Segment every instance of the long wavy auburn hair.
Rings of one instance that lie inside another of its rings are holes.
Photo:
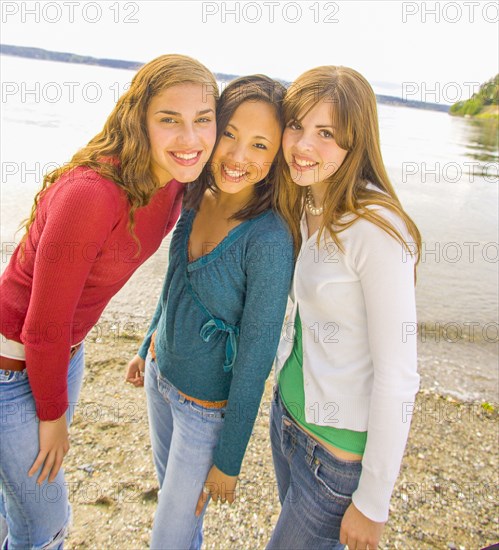
[[[88,167],[113,182],[125,192],[130,205],[129,220],[129,230],[137,242],[134,232],[134,215],[137,209],[147,204],[160,186],[151,169],[151,152],[146,120],[147,109],[152,98],[172,86],[189,83],[201,84],[207,101],[212,97],[217,102],[219,95],[216,78],[206,67],[196,60],[187,56],[175,54],[169,54],[158,57],[140,68],[134,77],[129,88],[120,98],[106,121],[102,130],[71,158],[69,162],[47,174],[44,178],[42,187],[35,196],[30,216],[24,223],[25,231],[23,242],[27,238],[29,230],[35,219],[38,204],[48,188],[62,176],[77,167]]]
[[[273,107],[275,117],[282,131],[283,126],[282,105],[285,89],[280,83],[264,75],[257,74],[238,78],[230,83],[222,92],[217,108],[217,135],[214,150],[215,151],[224,131],[238,107],[247,101],[267,103]],[[232,215],[230,219],[243,220],[253,218],[273,206],[277,161],[276,157],[267,176],[254,185],[254,192],[250,200],[237,212]],[[185,195],[184,206],[193,209],[198,210],[206,190],[210,188],[214,194],[219,192],[214,179],[209,162],[196,182],[189,184]]]
[[[348,152],[341,166],[327,180],[328,185],[325,193],[323,221],[319,229],[317,244],[326,230],[336,244],[343,251],[340,234],[357,220],[363,218],[375,224],[401,243],[409,254],[415,255],[418,262],[421,245],[421,236],[415,224],[404,210],[390,181],[383,163],[380,146],[378,119],[375,94],[366,79],[353,69],[339,66],[321,66],[305,72],[288,88],[283,104],[284,119],[287,124],[301,119],[321,101],[331,102],[332,125],[335,129],[334,139],[340,147]],[[304,211],[306,188],[295,184],[291,178],[288,166],[281,153],[279,159],[278,182],[275,199],[278,209],[290,227],[295,245],[295,254],[298,255],[301,245],[300,221]],[[412,241],[406,242],[397,228],[384,217],[376,212],[376,205],[390,210],[404,221]],[[373,184],[378,190],[369,189],[368,183]]]

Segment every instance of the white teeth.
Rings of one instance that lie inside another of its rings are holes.
[[[224,164],[223,168],[226,174],[231,177],[234,178],[239,178],[243,176],[246,172],[244,171],[232,170],[228,169]]]
[[[174,151],[173,155],[178,158],[186,160],[190,160],[195,158],[196,156],[197,158],[198,153],[192,153],[188,154],[176,153]]]
[[[318,163],[312,161],[304,160],[299,159],[295,158],[295,162],[298,166],[307,167],[313,166]]]

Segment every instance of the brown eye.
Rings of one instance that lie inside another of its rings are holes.
[[[321,130],[320,133],[321,136],[325,138],[334,138],[333,134],[327,130]]]

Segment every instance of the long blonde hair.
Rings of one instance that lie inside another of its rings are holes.
[[[103,129],[72,157],[69,162],[45,175],[42,186],[35,197],[30,216],[24,223],[25,231],[24,242],[35,219],[38,205],[40,200],[49,187],[63,175],[77,167],[83,166],[91,169],[113,182],[125,192],[130,205],[129,228],[134,237],[134,215],[137,208],[147,205],[159,185],[151,169],[150,141],[147,130],[146,115],[149,104],[152,98],[171,86],[187,83],[201,84],[207,101],[211,95],[217,102],[219,95],[217,83],[213,74],[203,65],[195,59],[182,55],[170,54],[160,56],[143,66],[135,75],[128,90],[121,96],[105,123]]]
[[[335,129],[335,140],[340,147],[348,152],[341,166],[328,178],[324,201],[323,219],[318,235],[318,242],[326,230],[339,248],[343,250],[339,234],[361,218],[371,221],[403,244],[408,252],[415,255],[418,261],[421,244],[421,236],[415,224],[405,212],[388,177],[381,155],[378,120],[375,94],[366,79],[353,69],[337,66],[321,66],[305,72],[288,89],[283,103],[284,121],[288,123],[306,115],[320,100],[331,102],[332,124]],[[295,244],[295,253],[298,254],[301,245],[300,220],[303,214],[306,188],[296,185],[291,179],[288,165],[281,154],[279,161],[279,181],[276,200],[278,208],[290,227]],[[398,215],[405,223],[412,240],[411,247],[393,224],[373,209],[373,205],[384,207]],[[369,189],[368,183],[375,186],[379,190]]]

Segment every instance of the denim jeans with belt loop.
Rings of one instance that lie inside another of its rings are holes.
[[[70,523],[71,511],[63,469],[61,468],[53,482],[49,483],[46,479],[40,486],[36,482],[42,467],[31,477],[27,476],[39,452],[39,422],[36,413],[35,404],[26,369],[22,371],[14,371],[0,370],[0,513],[6,521],[8,530],[8,538],[3,542],[2,549],[15,550],[61,550]],[[69,406],[66,413],[68,427],[71,423],[82,383],[84,367],[84,343],[70,360],[68,368],[68,392]]]
[[[208,498],[199,517],[195,517],[195,509],[205,481],[213,463],[213,454],[223,426],[226,408],[206,408],[186,398],[160,373],[158,366],[149,353],[146,358],[145,385],[153,457],[159,484],[158,504],[152,529],[151,550],[182,549],[200,549],[202,542],[202,526],[204,514],[209,501]]]
[[[341,522],[344,514],[351,502],[351,497],[358,485],[362,467],[360,461],[351,461],[343,460],[335,456],[300,427],[294,420],[284,406],[276,385],[271,409],[270,430],[273,459],[279,494],[282,509],[267,549],[300,550],[312,548],[316,550],[340,550],[345,548],[339,541]]]

